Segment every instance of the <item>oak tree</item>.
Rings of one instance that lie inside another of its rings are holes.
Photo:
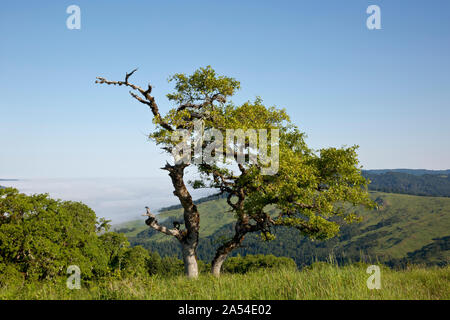
[[[194,165],[198,170],[198,178],[190,182],[194,188],[212,188],[227,194],[227,201],[236,218],[235,233],[218,248],[211,265],[212,274],[218,275],[225,260],[231,251],[239,247],[247,234],[251,232],[260,232],[262,240],[274,239],[274,227],[281,226],[298,229],[300,234],[316,239],[324,240],[336,236],[342,223],[351,223],[359,219],[355,209],[361,206],[371,208],[375,207],[369,196],[367,189],[368,181],[362,176],[356,152],[357,146],[316,150],[309,149],[305,141],[305,135],[291,121],[285,110],[266,106],[260,98],[237,105],[227,100],[240,88],[240,83],[232,78],[218,75],[210,66],[196,70],[192,75],[176,74],[168,80],[175,82],[175,91],[166,96],[174,105],[166,115],[162,116],[151,93],[152,85],[144,89],[129,82],[129,78],[135,71],[126,74],[124,81],[111,81],[101,77],[97,77],[97,83],[130,87],[131,96],[151,108],[156,129],[149,136],[173,157],[173,164],[168,163],[162,168],[169,172],[176,195],[184,209],[184,229],[162,227],[152,215],[146,222],[151,228],[175,237],[181,242],[186,274],[190,277],[196,277],[198,273],[196,254],[199,236],[199,223],[200,215],[184,182],[184,169]]]

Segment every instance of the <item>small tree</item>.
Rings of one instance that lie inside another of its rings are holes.
[[[212,274],[219,275],[223,263],[231,251],[240,246],[248,232],[260,232],[264,240],[273,239],[272,227],[281,226],[296,228],[304,235],[317,239],[328,239],[339,232],[339,220],[350,223],[359,218],[350,208],[359,206],[374,207],[367,191],[367,181],[361,174],[356,152],[357,147],[323,149],[316,152],[308,148],[304,140],[304,134],[292,123],[284,110],[265,106],[260,98],[237,106],[226,100],[241,86],[235,79],[217,75],[210,66],[195,71],[192,75],[176,74],[168,80],[175,82],[175,92],[166,96],[176,105],[162,118],[151,94],[151,85],[145,90],[127,81],[136,70],[126,74],[124,81],[110,81],[99,76],[97,83],[131,87],[130,94],[140,102],[149,106],[154,116],[156,130],[149,135],[160,146],[174,156],[174,164],[167,163],[163,169],[169,171],[174,191],[184,209],[184,219],[186,230],[161,226],[153,216],[145,222],[154,229],[177,238],[181,242],[186,274],[192,278],[198,275],[196,256],[199,233],[199,213],[184,183],[184,168],[193,164],[199,171],[199,179],[191,182],[194,188],[214,188],[227,195],[227,201],[236,216],[235,235],[219,247],[212,262]]]

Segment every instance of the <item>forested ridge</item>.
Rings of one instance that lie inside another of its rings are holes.
[[[427,196],[450,197],[450,174],[446,171],[420,171],[412,173],[406,170],[398,172],[394,171],[380,171],[366,171],[362,173],[366,178],[370,179],[369,190],[386,192]],[[419,174],[419,172],[428,172],[425,174]]]

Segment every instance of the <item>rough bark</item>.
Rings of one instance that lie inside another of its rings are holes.
[[[233,238],[225,243],[217,249],[215,256],[211,264],[211,273],[216,276],[220,276],[221,271],[223,263],[231,252],[233,250],[240,247],[247,233],[264,230],[264,225],[262,222],[266,219],[270,219],[270,217],[265,215],[265,219],[261,219],[261,221],[254,224],[250,224],[250,218],[245,212],[243,204],[244,204],[245,195],[243,189],[239,189],[235,194],[238,198],[238,200],[235,204],[231,201],[232,195],[231,193],[227,198],[227,202],[235,211],[239,213],[239,218],[236,224],[235,228],[235,232]]]
[[[186,230],[180,230],[176,228],[170,229],[164,226],[159,225],[155,217],[151,217],[146,220],[146,224],[150,227],[165,234],[173,236],[179,240],[182,248],[182,253],[186,276],[190,278],[194,278],[198,277],[198,267],[196,255],[198,246],[200,219],[198,211],[196,206],[193,202],[192,198],[184,182],[184,172],[185,164],[175,165],[166,164],[166,165],[163,169],[169,171],[169,175],[171,178],[174,189],[174,195],[177,196],[184,209],[184,218]]]
[[[187,165],[186,164],[172,165],[167,164],[163,169],[168,170],[174,187],[174,195],[177,196],[184,210],[184,219],[186,230],[182,231],[181,235],[178,239],[182,245],[183,261],[184,261],[186,276],[194,278],[198,276],[198,268],[196,255],[199,237],[200,217],[197,207],[193,202],[192,198],[184,182],[184,169]]]
[[[196,251],[197,243],[192,242],[194,243],[182,243],[182,252],[183,260],[184,264],[185,274],[188,278],[197,278],[198,276],[198,267],[196,255]]]
[[[222,266],[224,262],[228,256],[231,252],[233,250],[239,247],[244,239],[247,233],[253,231],[253,227],[248,223],[248,220],[245,216],[244,219],[239,220],[236,224],[235,229],[235,233],[232,239],[226,242],[217,249],[215,256],[211,264],[211,273],[215,276],[220,276]]]
[[[240,245],[244,239],[244,234],[242,237],[238,238],[236,236],[231,240],[227,242],[217,249],[216,254],[212,262],[211,267],[211,272],[214,276],[219,277],[221,273],[222,266],[224,262],[232,250],[240,246]]]

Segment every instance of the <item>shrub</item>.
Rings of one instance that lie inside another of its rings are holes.
[[[69,265],[78,265],[82,271],[83,276],[89,278],[97,274],[101,274],[107,271],[107,258],[96,233],[98,221],[94,212],[87,206],[79,202],[62,201],[50,199],[47,194],[41,194],[29,196],[19,193],[17,189],[10,188],[0,189],[0,263],[11,264],[20,272],[24,273],[28,279],[43,279],[65,274]]]
[[[17,270],[17,268],[10,264],[6,264],[0,263],[0,287],[13,286],[20,286],[23,284],[24,278],[23,274]]]
[[[177,258],[173,257],[163,257],[161,261],[161,265],[162,265],[160,274],[168,276],[181,275],[184,273],[184,266],[183,261]]]
[[[273,255],[250,255],[242,256],[238,255],[238,256],[230,258],[226,260],[223,266],[223,271],[229,273],[240,273],[242,274],[259,269],[289,269],[296,270],[297,268],[294,260],[290,258],[286,257],[277,257]]]
[[[150,257],[148,251],[141,246],[135,246],[127,249],[123,257],[122,266],[123,274],[128,277],[132,276],[133,277],[141,277],[149,275],[148,264],[147,262]]]

